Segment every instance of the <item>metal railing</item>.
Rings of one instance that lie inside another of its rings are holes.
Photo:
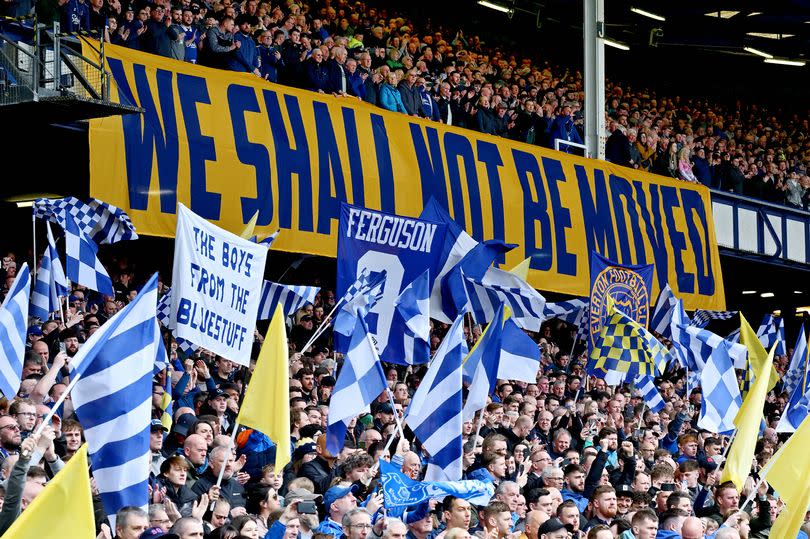
[[[68,97],[75,99],[109,102],[110,73],[105,69],[104,52],[104,41],[92,42],[88,33],[62,33],[58,21],[49,30],[37,22],[36,15],[31,16],[0,21],[0,107],[27,102]]]

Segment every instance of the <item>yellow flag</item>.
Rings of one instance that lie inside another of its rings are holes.
[[[810,445],[810,422],[806,418],[783,446],[771,459],[768,470],[765,474],[765,478],[783,500],[787,507],[781,511],[771,529],[771,537],[795,538],[804,521],[806,510],[810,505],[810,489],[806,487],[810,482],[810,463],[807,459],[807,449]]]
[[[530,267],[530,258],[526,258],[508,272],[511,273],[519,277],[525,281],[527,280]]]
[[[87,444],[84,444],[63,468],[45,487],[42,491],[20,515],[2,537],[5,539],[63,539],[67,537],[79,539],[92,539],[96,537],[92,496],[88,468]]]
[[[257,222],[259,212],[257,210],[248,222],[243,230],[240,234],[240,237],[244,239],[250,239],[254,234],[254,229]]]
[[[726,464],[720,482],[732,481],[740,492],[750,471],[757,441],[765,402],[768,391],[768,381],[767,373],[772,369],[775,344],[764,361],[761,369],[755,373],[756,379],[741,406],[734,420],[737,430],[736,435],[727,456]]]
[[[288,356],[288,347],[283,312],[281,306],[277,305],[241,408],[237,419],[238,423],[258,430],[270,438],[277,446],[275,466],[275,473],[279,474],[290,460],[290,424]]]
[[[764,348],[756,334],[741,312],[740,317],[741,322],[740,329],[740,343],[747,347],[748,353],[748,360],[755,376],[758,376],[761,371],[761,367],[766,360],[768,353]],[[768,391],[774,388],[779,378],[775,369],[771,367],[768,387]]]

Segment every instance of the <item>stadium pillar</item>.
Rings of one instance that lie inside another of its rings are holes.
[[[588,157],[604,159],[604,145],[602,141],[605,131],[605,96],[604,43],[602,39],[604,35],[604,0],[584,0],[584,19],[583,23],[584,53],[585,103],[584,117],[585,121],[585,142]]]

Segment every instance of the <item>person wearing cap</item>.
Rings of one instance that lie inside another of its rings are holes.
[[[39,325],[33,325],[28,328],[27,333],[27,337],[26,348],[30,350],[34,343],[39,341],[43,338],[43,334],[41,329]]]
[[[357,507],[357,500],[354,495],[358,490],[357,485],[350,485],[346,486],[336,485],[328,489],[323,496],[323,505],[327,515],[324,521],[322,521],[317,529],[317,532],[327,534],[339,538],[344,534],[344,528],[342,522],[345,514]]]
[[[206,400],[206,405],[200,409],[200,413],[213,415],[217,417],[217,421],[221,427],[223,433],[228,431],[229,427],[234,423],[235,418],[235,414],[228,409],[228,394],[220,388],[215,388],[209,391]]]
[[[150,429],[150,443],[151,459],[150,463],[151,473],[156,476],[160,473],[161,466],[166,459],[162,452],[164,439],[164,433],[169,431],[162,423],[160,419],[152,419]]]
[[[568,528],[564,523],[557,518],[550,518],[539,526],[537,534],[538,534],[539,539],[568,539],[570,536]]]

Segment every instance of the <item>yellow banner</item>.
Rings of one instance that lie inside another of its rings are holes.
[[[724,290],[708,189],[700,186],[386,111],[350,98],[339,98],[267,83],[252,75],[214,70],[110,45],[104,46],[113,80],[111,98],[142,107],[145,113],[90,121],[91,195],[125,209],[141,234],[173,237],[178,202],[221,227],[239,233],[257,210],[256,233],[262,235],[282,229],[274,249],[335,257],[340,201],[402,215],[417,216],[432,196],[477,240],[497,238],[520,245],[505,257],[508,268],[531,256],[530,283],[538,289],[577,295],[589,294],[589,254],[594,250],[622,264],[656,264],[652,300],[666,281],[689,308],[725,309]]]

